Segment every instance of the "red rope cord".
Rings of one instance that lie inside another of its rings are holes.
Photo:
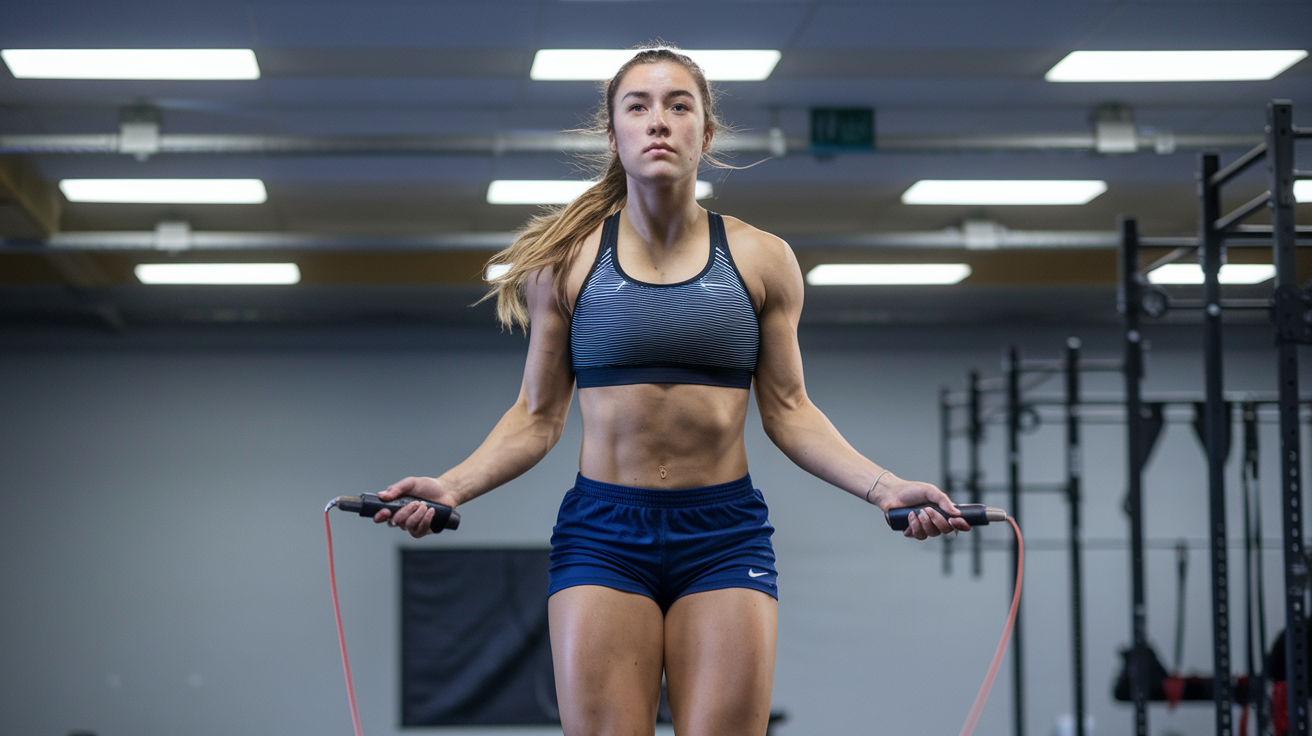
[[[327,546],[330,578],[333,603],[349,701],[355,736],[363,736],[362,728],[353,684],[353,680],[347,651],[335,577],[335,571],[333,549],[329,513],[330,508],[325,510],[324,519],[327,538]]]
[[[1018,609],[1021,593],[1024,571],[1024,541],[1018,526],[1014,519],[1008,515],[1007,520],[1015,530],[1018,546],[1018,555],[1016,585],[1008,619],[989,669],[965,722],[960,732],[960,736],[971,736],[985,705],[1011,635]]]

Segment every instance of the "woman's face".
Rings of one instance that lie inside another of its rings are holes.
[[[681,65],[671,62],[636,65],[627,72],[616,89],[609,139],[611,150],[617,153],[628,175],[638,180],[665,181],[696,176],[702,153],[709,147],[712,135],[705,127],[705,113],[694,77]]]

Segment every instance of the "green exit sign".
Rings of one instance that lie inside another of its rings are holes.
[[[811,108],[811,140],[813,153],[871,152],[875,151],[875,121],[873,108]]]

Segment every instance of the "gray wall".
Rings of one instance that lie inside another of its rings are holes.
[[[0,337],[0,489],[9,509],[0,518],[1,722],[8,733],[57,734],[89,728],[102,736],[346,734],[350,729],[327,581],[321,508],[333,496],[378,488],[406,474],[436,474],[471,451],[516,395],[525,342],[485,330],[136,332],[123,336],[7,332]],[[747,431],[753,478],[771,503],[781,572],[780,642],[774,702],[792,716],[780,734],[950,733],[959,728],[996,645],[1010,594],[1006,552],[988,551],[983,579],[972,579],[962,554],[950,579],[940,574],[940,543],[915,543],[888,532],[877,511],[795,469],[765,438],[754,415]],[[1057,356],[1067,332],[1058,329],[810,328],[803,339],[810,394],[856,447],[904,476],[938,480],[936,391],[974,365],[996,376],[1001,345],[1017,340],[1032,357]],[[576,411],[558,448],[533,472],[465,507],[460,533],[417,541],[338,513],[333,519],[344,616],[366,734],[396,733],[398,717],[397,549],[409,546],[546,545],[560,498],[574,477],[580,432]],[[1115,545],[1125,539],[1122,428],[1098,425],[1087,428],[1085,533],[1101,547],[1087,552],[1088,699],[1100,733],[1122,732],[1130,727],[1130,711],[1109,698],[1119,647],[1128,642],[1127,555]],[[1065,505],[1056,497],[1029,497],[1022,512],[1031,545],[1025,600],[1030,734],[1046,734],[1069,705],[1066,555],[1053,544],[1064,538]],[[1148,537],[1204,541],[1206,488],[1201,451],[1187,426],[1171,426],[1154,459],[1147,486]],[[1150,391],[1199,391],[1201,370],[1194,331],[1161,328],[1149,366]],[[1275,385],[1267,328],[1249,327],[1229,332],[1228,389],[1266,391]],[[1192,557],[1185,669],[1211,671],[1206,554],[1196,549]],[[1149,632],[1168,661],[1174,629],[1174,554],[1149,552]],[[1060,429],[1048,425],[1024,440],[1026,479],[1049,482],[1061,477]],[[1152,713],[1154,733],[1210,731],[1211,711],[1206,705]],[[1010,681],[1003,669],[978,733],[1010,733]],[[1114,331],[1081,329],[1089,355],[1116,356]],[[986,450],[988,481],[1004,480],[1001,429],[992,430]],[[1279,629],[1279,556],[1268,554],[1272,635]],[[1278,535],[1278,506],[1267,487],[1267,536]],[[1274,430],[1263,434],[1267,477],[1275,473]],[[1010,539],[1005,526],[979,531],[992,546]],[[1118,390],[1115,377],[1089,378],[1089,390]],[[1231,535],[1239,534],[1236,500]]]

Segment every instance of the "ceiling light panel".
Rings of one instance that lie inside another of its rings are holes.
[[[916,264],[821,264],[811,269],[806,276],[806,282],[811,285],[947,285],[959,283],[971,274],[971,268],[968,264],[950,263]]]
[[[1224,50],[1220,51],[1075,51],[1064,58],[1045,75],[1045,79],[1054,82],[1162,82],[1270,80],[1307,56],[1307,50]]]
[[[591,181],[549,180],[495,180],[489,185],[486,197],[488,204],[521,205],[555,205],[566,204],[572,201],[596,183]],[[695,194],[697,200],[712,196],[714,187],[710,181],[697,180]]]
[[[1296,201],[1302,203],[1312,202],[1312,180],[1301,180],[1294,183],[1293,191]]]
[[[592,81],[608,79],[637,52],[630,50],[588,49],[543,49],[536,53],[530,73],[531,79],[542,81]],[[700,66],[710,81],[762,81],[769,77],[782,55],[778,50],[681,50]]]
[[[142,284],[236,285],[284,285],[295,284],[300,281],[300,271],[296,263],[165,263],[161,264],[138,264],[133,270]]]
[[[545,204],[568,204],[596,183],[585,181],[543,180],[493,180],[489,186],[486,197],[488,203],[502,205]]]
[[[916,205],[1084,205],[1107,190],[1106,182],[1098,180],[920,180],[902,194],[902,203]]]
[[[1222,284],[1258,284],[1275,277],[1275,266],[1270,264],[1223,264],[1219,270],[1218,281]],[[1204,276],[1201,267],[1197,264],[1176,263],[1164,265],[1150,272],[1147,277],[1151,283],[1172,285],[1191,284],[1204,284]]]
[[[218,80],[254,80],[261,76],[254,52],[249,49],[7,49],[0,52],[1,56],[15,78],[27,79]]]
[[[260,204],[268,199],[263,182],[258,179],[66,179],[59,182],[59,188],[70,202],[174,204]]]

